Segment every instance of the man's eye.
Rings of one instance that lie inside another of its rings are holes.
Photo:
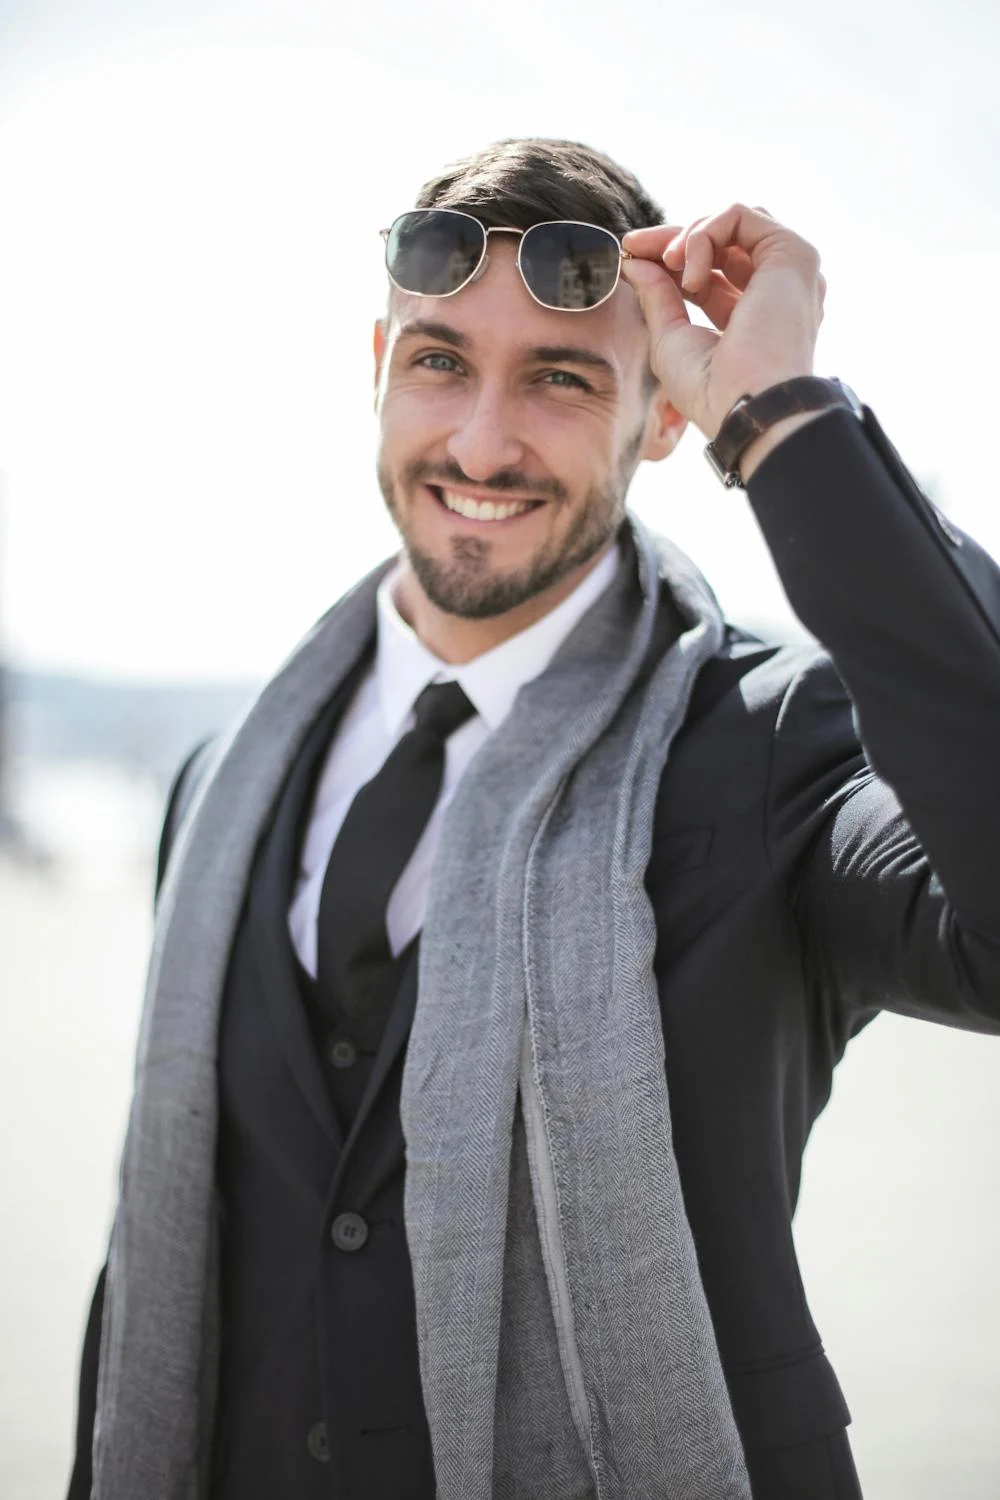
[[[454,356],[441,352],[432,352],[419,358],[417,363],[427,368],[445,372],[451,372],[459,368],[458,362]]]
[[[583,379],[572,372],[565,370],[555,370],[547,373],[543,378],[547,382],[557,386],[587,390],[589,386]]]

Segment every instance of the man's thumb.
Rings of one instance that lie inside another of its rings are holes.
[[[636,293],[652,339],[657,339],[672,323],[690,321],[682,294],[664,267],[652,261],[636,257],[622,263],[622,276]]]

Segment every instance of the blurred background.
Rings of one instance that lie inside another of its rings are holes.
[[[817,370],[844,377],[872,407],[935,502],[1000,556],[994,435],[999,324],[1000,136],[995,105],[1000,15],[990,0],[752,4],[519,0],[481,9],[455,3],[175,0],[0,0],[0,1162],[0,1495],[23,1500],[60,1495],[66,1479],[75,1409],[75,1372],[87,1303],[109,1231],[150,922],[151,864],[165,784],[184,751],[229,720],[337,594],[395,546],[372,475],[371,326],[384,297],[379,233],[442,163],[504,135],[557,134],[597,144],[635,170],[677,223],[741,200],[764,205],[820,247],[830,288]],[[868,1500],[995,1500],[1000,1493],[1000,1044],[883,1017],[854,1043],[808,1152],[797,1233],[809,1299],[854,1412],[853,1441]],[[637,476],[635,507],[688,550],[714,583],[731,618],[787,638],[798,634],[744,500],[716,485],[691,433],[672,460]]]

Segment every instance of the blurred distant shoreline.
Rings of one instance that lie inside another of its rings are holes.
[[[0,740],[0,842],[15,858],[40,867],[76,862],[118,866],[148,859],[155,844],[164,798],[179,764],[195,745],[225,730],[246,708],[260,685],[250,681],[158,683],[122,681],[29,670],[8,670],[3,674],[2,733]]]
[[[224,728],[250,701],[260,685],[250,680],[163,683],[125,680],[10,668],[4,675],[6,710],[6,743],[10,759],[95,760],[110,762],[122,770],[170,778],[178,761],[192,743]]]

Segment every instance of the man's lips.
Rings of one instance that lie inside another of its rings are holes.
[[[426,488],[442,511],[458,523],[465,522],[476,527],[508,525],[532,513],[547,502],[536,497],[503,495],[492,492],[428,484]]]

